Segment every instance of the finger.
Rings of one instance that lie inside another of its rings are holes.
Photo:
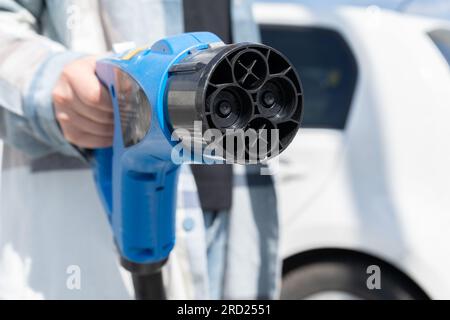
[[[73,110],[81,116],[89,119],[95,122],[102,124],[114,124],[114,115],[113,113],[98,109],[88,105],[86,105],[76,96],[74,96],[74,103],[77,107]]]
[[[66,105],[71,104],[75,96],[75,95],[70,85],[67,81],[59,81],[57,85],[52,92],[52,99],[55,106],[56,107],[62,106]]]
[[[79,106],[73,105],[68,106],[66,105],[63,106],[59,106],[55,111],[56,117],[61,125],[71,126],[75,127],[84,132],[89,133],[100,136],[107,137],[112,137],[114,130],[114,124],[102,124],[91,120],[77,113],[72,110]]]
[[[69,82],[78,98],[85,104],[92,107],[102,110],[106,112],[113,112],[112,104],[110,96],[108,91],[100,82],[95,74],[95,63],[93,66],[89,64],[82,67],[86,69],[84,72],[78,72],[78,77],[69,77]]]
[[[63,127],[63,132],[65,137],[69,142],[78,146],[78,147],[91,149],[100,148],[110,147],[113,141],[112,137],[106,137],[93,135],[90,133],[84,132],[75,127],[71,126]]]

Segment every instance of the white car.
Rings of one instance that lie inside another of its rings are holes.
[[[301,133],[281,157],[281,165],[277,178],[283,233],[282,249],[285,260],[282,298],[450,299],[450,26],[448,22],[383,10],[376,7],[324,6],[311,7],[295,2],[278,2],[256,3],[254,9],[255,17],[261,28],[263,42],[281,50],[296,66],[303,83],[305,116]],[[374,288],[367,284],[375,274],[380,283]]]

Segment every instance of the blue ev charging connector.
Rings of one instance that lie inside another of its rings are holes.
[[[172,149],[178,142],[171,139],[174,130],[180,129],[192,136],[195,132],[195,121],[202,121],[201,130],[216,129],[227,135],[227,129],[279,129],[277,145],[279,152],[283,151],[293,139],[299,127],[302,115],[303,104],[301,84],[295,69],[281,53],[265,45],[248,43],[226,45],[215,35],[207,32],[184,34],[160,40],[150,47],[132,50],[97,61],[96,71],[100,80],[108,89],[113,101],[115,127],[113,148],[95,150],[95,180],[110,222],[123,265],[132,272],[152,272],[165,262],[175,243],[175,219],[177,180],[180,165],[171,160]],[[257,159],[270,157],[270,146],[266,155]]]

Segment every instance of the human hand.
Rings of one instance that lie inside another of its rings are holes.
[[[90,56],[73,61],[66,65],[63,70],[52,93],[52,96],[56,118],[62,130],[64,137],[71,143],[79,147],[92,149],[97,148],[108,147],[112,145],[112,141],[114,128],[113,111],[111,100],[108,92],[95,75],[95,71],[96,57]]]

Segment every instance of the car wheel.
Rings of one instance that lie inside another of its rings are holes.
[[[287,271],[284,275],[282,283],[281,299],[308,299],[331,300],[358,300],[362,299],[367,300],[416,299],[427,299],[425,293],[406,276],[388,264],[380,261],[364,257],[346,256],[339,255],[336,257],[323,257],[311,260]],[[372,265],[377,265],[380,269],[380,289],[369,289],[367,283],[368,279],[372,274],[367,272],[367,268]]]

